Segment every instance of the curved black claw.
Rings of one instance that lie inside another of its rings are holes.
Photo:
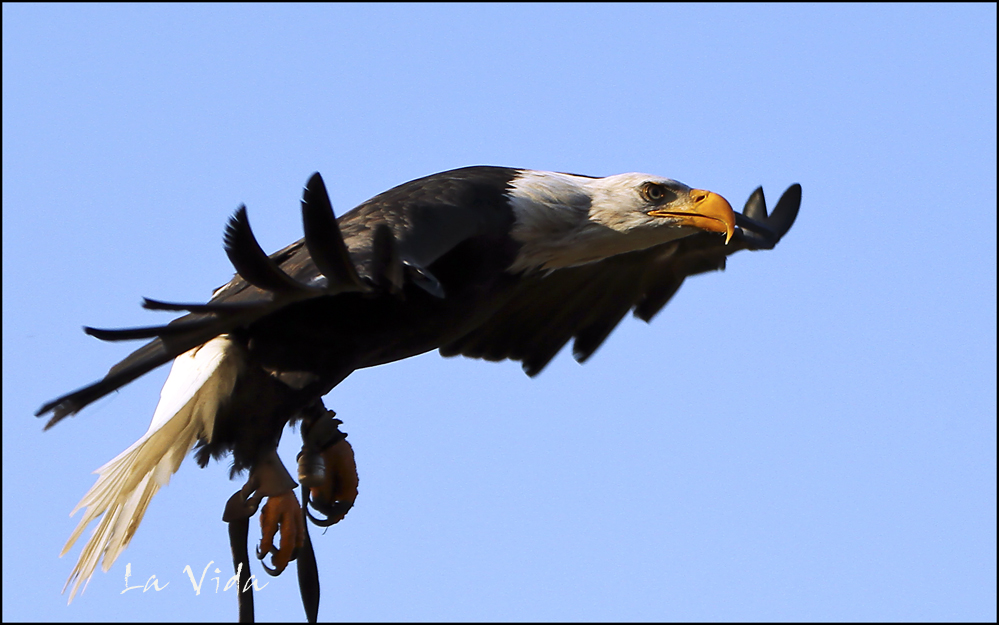
[[[284,571],[284,568],[272,567],[268,566],[264,559],[269,554],[265,553],[261,553],[259,545],[255,549],[257,559],[259,560],[261,565],[270,576],[277,577]],[[292,552],[289,563],[296,560],[298,558],[299,552],[298,548],[295,548]],[[273,557],[279,555],[279,549],[273,545],[269,552],[272,557],[272,563],[273,561]]]
[[[305,511],[305,517],[320,527],[329,527],[338,523],[342,520],[354,505],[353,501],[335,501],[332,505],[317,499],[313,499],[310,495],[302,506]],[[327,517],[322,519],[313,515],[309,510],[310,503],[317,512],[320,512]]]
[[[320,519],[312,515],[312,514],[306,510],[307,518],[316,525],[322,527],[329,527],[339,522],[349,509],[351,506],[345,506],[344,508],[329,514],[326,519]]]
[[[320,500],[313,500],[310,496],[303,506],[307,518],[312,521],[315,525],[322,527],[329,527],[343,519],[347,513],[352,507],[353,501],[336,501],[330,504]],[[318,518],[309,511],[309,503],[314,508],[327,518]]]
[[[275,577],[279,576],[281,572],[277,567],[272,568],[268,566],[266,562],[260,557],[260,563],[262,567],[269,576]],[[259,558],[259,551],[258,556]]]
[[[305,513],[307,518],[316,525],[320,527],[329,527],[333,525],[338,522],[338,519],[332,518],[332,515],[327,516],[327,518],[323,519],[318,518],[313,515],[306,509]]]
[[[302,508],[306,519],[310,520],[319,527],[328,527],[334,523],[327,523],[327,519],[319,519],[315,517],[309,512],[309,508],[311,501],[310,489],[306,488],[303,488],[303,497]]]
[[[269,552],[272,555],[278,555],[278,550],[276,547],[272,546],[270,550],[266,553],[262,553],[259,544],[255,549],[255,553],[258,560],[263,560]]]

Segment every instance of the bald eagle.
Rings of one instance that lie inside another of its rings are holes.
[[[724,268],[726,257],[739,250],[771,249],[790,228],[800,205],[800,185],[791,186],[768,216],[761,188],[751,195],[742,214],[736,214],[724,197],[659,176],[635,173],[598,177],[490,166],[475,166],[439,173],[402,184],[372,198],[336,219],[319,173],[308,180],[302,202],[304,238],[268,256],[254,239],[244,205],[229,220],[224,236],[225,250],[238,273],[205,304],[178,304],[145,299],[144,308],[187,313],[167,325],[115,330],[84,329],[102,340],[153,339],[112,368],[103,379],[45,404],[36,415],[52,414],[47,428],[162,364],[173,363],[148,431],[134,444],[98,470],[99,478],[77,507],[87,509],[62,553],[70,549],[90,522],[102,517],[67,581],[72,597],[91,577],[101,557],[106,572],[133,536],[151,499],[195,445],[199,465],[231,452],[234,472],[250,471],[241,498],[252,503],[250,514],[265,497],[262,549],[279,573],[302,544],[301,508],[293,492],[296,483],[276,455],[277,444],[285,424],[326,412],[320,399],[353,371],[438,349],[442,355],[520,361],[528,376],[537,375],[571,338],[575,360],[586,361],[628,312],[648,322],[678,290],[686,276]],[[312,496],[328,510],[340,501],[330,483],[336,471],[320,472]],[[329,436],[319,447],[328,467],[344,460],[328,451],[341,436]],[[280,532],[280,549],[271,543]]]

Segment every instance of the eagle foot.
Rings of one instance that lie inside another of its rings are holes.
[[[312,522],[321,527],[328,527],[340,521],[352,507],[358,492],[358,479],[353,451],[351,445],[344,437],[323,450],[321,456],[325,469],[324,479],[320,485],[309,489],[309,494],[305,503],[305,513]],[[309,511],[310,502],[315,510],[323,514],[326,518],[318,518]]]
[[[291,561],[297,559],[298,551],[304,546],[305,532],[304,521],[301,508],[292,490],[278,495],[269,497],[263,507],[260,518],[262,534],[261,542],[256,551],[257,557],[268,574],[274,576],[280,575]],[[271,568],[263,561],[267,554],[271,554]],[[273,540],[280,531],[279,546],[275,546]]]
[[[341,520],[353,505],[357,495],[358,480],[352,447],[346,440],[346,434],[338,429],[343,422],[335,417],[336,413],[325,408],[320,401],[306,409],[303,424],[303,447],[299,457],[299,480],[304,487],[303,504],[306,516],[318,526],[327,527]],[[309,511],[310,503],[317,512],[322,513],[325,518],[315,516]]]
[[[263,562],[264,569],[271,575],[279,575],[297,555],[297,551],[304,544],[305,534],[304,518],[294,491],[296,484],[277,456],[276,449],[272,449],[256,462],[246,483],[227,503],[223,519],[227,523],[248,518],[256,513],[262,501],[266,499],[260,517],[262,535],[260,545],[256,548],[257,558],[261,560],[268,554],[272,555],[272,567]],[[274,539],[280,533],[279,547],[275,547]]]

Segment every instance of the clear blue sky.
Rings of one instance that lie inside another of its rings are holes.
[[[360,499],[344,522],[315,537],[323,584],[324,620],[996,620],[996,5],[838,6],[545,5],[541,6],[48,6],[3,4],[3,620],[234,620],[233,592],[215,594],[211,570],[198,597],[181,570],[230,567],[222,504],[242,483],[227,481],[227,462],[200,470],[190,459],[154,501],[129,550],[67,608],[62,586],[80,550],[56,557],[77,521],[66,516],[94,481],[90,473],[145,432],[167,369],[156,371],[47,433],[32,415],[42,402],[98,378],[135,345],[100,343],[79,328],[148,325],[168,317],[139,309],[140,296],[201,302],[233,273],[220,245],[225,219],[244,201],[262,245],[270,252],[300,237],[299,190],[313,170],[323,172],[338,214],[407,179],[469,164],[493,164],[599,175],[639,170],[723,193],[736,207],[760,184],[772,205],[791,182],[805,188],[800,220],[775,251],[732,256],[725,272],[693,277],[650,326],[629,317],[585,367],[563,352],[536,380],[523,376],[518,365],[424,356],[353,374],[326,399],[344,420],[359,461]],[[257,595],[258,618],[303,619],[295,577],[286,573]],[[156,574],[166,590],[122,594],[126,562],[137,584]],[[281,453],[291,466],[298,434],[288,433]]]

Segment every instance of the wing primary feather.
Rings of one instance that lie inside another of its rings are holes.
[[[248,219],[245,205],[241,205],[230,219],[224,232],[224,248],[228,257],[239,275],[249,283],[264,290],[278,293],[303,292],[314,290],[290,277],[270,258],[263,251],[252,232]]]
[[[178,320],[166,325],[118,329],[101,329],[84,326],[84,333],[104,341],[120,341],[156,338],[165,338],[185,334],[195,330],[201,330],[217,322],[213,317],[205,317],[192,320]]]
[[[173,359],[178,354],[170,353],[162,341],[156,340],[135,351],[127,358],[111,369],[103,379],[46,403],[35,414],[41,416],[51,411],[53,415],[44,428],[49,429],[64,418],[77,412],[94,401],[130,382],[151,370]]]
[[[614,291],[608,292],[603,301],[597,303],[594,307],[603,310],[598,318],[590,322],[576,333],[572,350],[574,359],[582,364],[598,349],[632,307],[637,295],[634,290],[641,286],[640,284],[630,284],[626,281],[622,281]]]
[[[584,268],[576,268],[572,276],[575,288],[566,289],[560,308],[548,312],[547,319],[538,326],[531,341],[517,346],[510,355],[514,358],[522,360],[522,368],[528,376],[533,377],[540,373],[573,336],[575,329],[584,325],[590,320],[591,312],[587,304],[593,299],[593,293],[605,286],[603,282],[595,278]]]
[[[635,306],[634,315],[646,323],[651,322],[652,319],[676,293],[683,284],[684,278],[671,274],[668,279],[660,282],[650,289],[639,303]]]
[[[773,229],[772,226],[767,223],[756,220],[740,213],[735,213],[736,219],[736,224],[741,228],[748,239],[755,241],[759,240],[774,241],[779,238],[777,234]]]
[[[196,304],[192,303],[175,303],[165,302],[148,298],[143,298],[142,307],[148,310],[180,312],[189,312],[203,314],[235,314],[262,307],[259,302],[221,303]]]
[[[767,218],[767,211],[764,193],[761,185],[754,191],[746,201],[743,211],[743,215],[757,221],[765,222]]]
[[[306,246],[313,261],[328,282],[328,289],[338,292],[347,291],[363,291],[367,289],[360,279],[350,257],[340,229],[334,214],[323,179],[317,171],[309,179],[303,192],[302,212]]]
[[[49,429],[64,418],[78,412],[91,403],[127,384],[155,368],[167,363],[184,353],[239,325],[240,317],[225,317],[220,320],[211,316],[192,320],[182,319],[154,329],[158,331],[157,338],[134,352],[112,368],[103,379],[46,403],[35,413],[38,417],[52,411],[53,416],[44,428]]]
[[[787,233],[792,226],[797,216],[802,196],[801,184],[794,183],[788,188],[781,197],[774,209],[768,221],[768,225],[775,231],[778,241]]]

